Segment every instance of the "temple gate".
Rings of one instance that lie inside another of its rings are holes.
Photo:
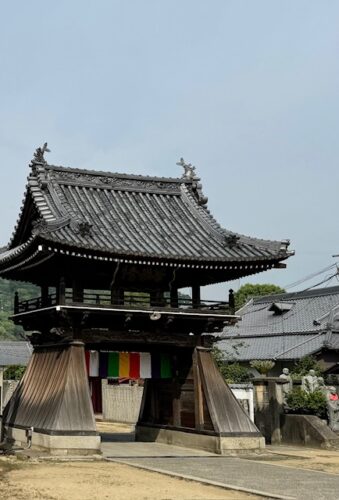
[[[218,371],[211,356],[211,345],[225,325],[234,324],[239,319],[234,313],[234,299],[231,291],[227,301],[201,301],[200,288],[205,285],[231,280],[273,268],[285,267],[282,261],[289,257],[288,241],[266,241],[242,236],[223,229],[211,215],[193,166],[179,161],[185,172],[181,178],[158,178],[64,168],[47,164],[44,154],[47,149],[45,145],[37,150],[31,163],[26,193],[18,222],[9,245],[0,252],[0,275],[5,278],[33,283],[41,287],[40,297],[22,302],[16,293],[13,320],[27,331],[34,346],[34,354],[19,387],[4,412],[3,423],[7,438],[19,443],[26,442],[26,432],[33,432],[32,445],[58,453],[94,453],[100,448],[88,383],[89,362],[96,375],[110,377],[143,378],[145,387],[136,433],[137,440],[153,440],[201,448],[222,453],[236,449],[254,449],[263,446],[263,438],[234,397]],[[179,290],[188,287],[192,290],[191,298],[180,295]]]

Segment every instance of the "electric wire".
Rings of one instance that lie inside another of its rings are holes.
[[[285,286],[283,287],[286,289],[293,288],[315,277],[324,273],[337,266],[337,263],[335,263],[322,269],[321,270],[306,276],[306,277],[300,279]]]

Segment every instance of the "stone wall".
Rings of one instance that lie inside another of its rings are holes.
[[[3,383],[3,407],[4,409],[6,405],[10,399],[19,383],[19,381],[13,380],[4,380]]]
[[[252,384],[248,384],[242,383],[244,384],[229,384],[229,388],[230,387],[234,395],[248,415],[249,415],[250,419],[254,422],[254,393]]]
[[[331,449],[339,450],[339,437],[327,426],[326,422],[313,415],[285,415],[281,415],[281,441],[285,444],[304,445],[309,447]]]
[[[102,379],[102,401],[103,419],[116,422],[135,424],[138,420],[139,414],[143,391],[143,387],[136,385],[121,384],[119,385],[110,385],[106,379]]]
[[[135,424],[138,420],[143,391],[143,387],[138,385],[118,384],[111,385],[106,379],[102,379],[102,400],[103,420],[107,420],[124,423]],[[254,405],[253,384],[229,384],[233,393],[253,422],[254,422]]]

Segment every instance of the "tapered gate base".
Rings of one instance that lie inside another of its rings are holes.
[[[43,450],[55,455],[95,454],[100,453],[100,437],[96,431],[95,420],[90,396],[85,364],[84,346],[82,342],[74,341],[69,343],[36,347],[24,376],[4,411],[3,420],[3,435],[6,441],[24,448],[30,447],[34,449]]]
[[[198,347],[192,352],[178,352],[177,357],[176,378],[169,380],[146,380],[139,419],[136,429],[136,441],[153,441],[191,448],[195,448],[219,454],[229,454],[235,452],[259,450],[265,447],[264,438],[236,399],[220,373],[212,357],[211,350]]]

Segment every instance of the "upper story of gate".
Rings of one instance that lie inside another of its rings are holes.
[[[174,308],[178,299],[177,290],[183,287],[193,287],[192,306],[200,303],[200,286],[234,279],[277,267],[286,267],[282,262],[292,254],[288,249],[289,241],[268,241],[237,234],[221,227],[208,210],[207,201],[194,167],[181,159],[177,166],[185,170],[181,178],[151,177],[67,168],[48,164],[44,156],[48,147],[44,146],[36,150],[30,166],[27,188],[18,221],[9,244],[0,251],[0,275],[6,278],[34,283],[42,288],[42,299],[47,300],[54,293],[56,303],[63,302],[69,293],[73,302],[84,302],[84,291],[101,291],[94,294],[99,298],[102,292],[111,294],[111,303],[124,304],[127,292],[137,298],[136,292],[149,294],[151,300],[161,303],[167,298]]]

